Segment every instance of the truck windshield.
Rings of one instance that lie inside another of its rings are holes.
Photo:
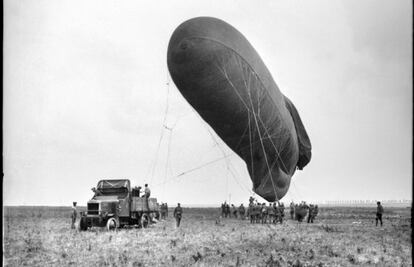
[[[128,189],[124,187],[120,188],[107,188],[99,189],[99,191],[97,195],[108,196],[116,196],[119,198],[124,198],[126,197],[128,193]],[[100,191],[100,195],[99,193]]]

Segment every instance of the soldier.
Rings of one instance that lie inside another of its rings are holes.
[[[251,196],[249,198],[249,205],[254,204],[255,199]]]
[[[314,211],[314,207],[311,203],[309,206],[307,221],[307,223],[310,223],[312,221],[313,223],[312,217],[314,216],[313,211]]]
[[[267,213],[268,213],[269,223],[273,223],[274,221],[275,215],[275,211],[273,205],[272,207],[272,203],[269,203],[269,205],[267,209],[268,210]]]
[[[281,224],[283,221],[285,216],[284,211],[285,209],[284,204],[285,203],[281,202],[279,204],[279,209],[281,217]]]
[[[179,202],[177,206],[174,210],[174,216],[176,220],[176,227],[178,228],[180,226],[180,222],[182,217],[182,209],[180,205],[180,204]]]
[[[268,211],[265,203],[262,203],[261,210],[261,223],[263,224],[267,223],[267,217]]]
[[[235,206],[233,205],[235,204],[231,204],[232,213],[235,218],[237,218],[237,210]]]
[[[147,212],[149,209],[149,200],[148,200],[150,196],[151,192],[148,186],[148,184],[145,184],[144,193],[143,197],[145,198]]]
[[[384,211],[383,207],[379,201],[377,203],[376,221],[376,226],[378,226],[378,221],[380,221],[380,225],[382,228],[383,224],[382,219],[382,215]]]
[[[225,217],[227,217],[225,218],[230,217],[230,205],[228,204],[226,204],[225,209]]]
[[[272,208],[273,208],[274,215],[273,222],[275,224],[280,220],[279,217],[280,217],[279,210],[276,204],[276,202],[273,202]]]
[[[238,211],[240,216],[241,220],[244,220],[245,218],[245,208],[242,203],[239,207]]]
[[[292,221],[294,218],[295,206],[293,200],[290,204],[290,215]]]
[[[253,223],[257,223],[257,205],[256,203],[252,203],[252,210],[251,215],[253,219]]]
[[[313,222],[316,217],[318,213],[318,205],[316,205],[314,206],[313,215],[311,219],[311,223],[313,223]]]
[[[277,205],[275,205],[276,211],[277,216],[276,221],[280,223],[281,224],[283,223],[284,207],[283,209],[279,201],[276,201]]]
[[[162,202],[160,207],[161,215],[161,219],[165,220],[166,216],[165,208],[165,204],[163,203]]]
[[[75,229],[75,225],[77,216],[77,210],[76,206],[77,202],[73,202],[72,211],[71,217],[72,219],[71,229]]]
[[[144,193],[144,197],[148,199],[150,197],[151,193],[151,191],[149,187],[148,188],[148,184],[145,184]]]
[[[254,204],[252,203],[250,203],[248,209],[248,215],[250,219],[250,223],[254,223],[255,222],[254,211]]]
[[[166,215],[166,218],[168,218],[168,204],[166,203],[164,203]]]
[[[225,203],[227,202],[221,204],[221,215],[224,219],[225,215]]]
[[[102,193],[98,188],[97,190],[94,186],[93,188],[90,189],[94,192],[94,196],[93,197],[102,195]]]

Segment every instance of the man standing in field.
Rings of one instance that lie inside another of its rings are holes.
[[[248,207],[248,212],[247,210],[248,216],[250,219],[250,223],[254,223],[254,213],[253,208],[254,210],[254,204],[252,203],[250,203]]]
[[[235,206],[233,205],[235,204],[231,204],[231,207],[232,213],[235,218],[237,218],[237,210]]]
[[[166,216],[165,208],[165,204],[163,203],[162,202],[160,207],[161,215],[161,219],[164,220],[165,220]]]
[[[267,207],[265,203],[262,203],[261,210],[261,219],[262,219],[261,223],[263,224],[267,223],[267,214],[268,212]]]
[[[148,184],[145,184],[144,192],[144,196],[146,205],[146,209],[149,210],[149,202],[148,200],[150,196],[151,192],[148,186]]]
[[[177,206],[174,210],[174,216],[176,220],[176,227],[178,228],[180,226],[180,222],[182,217],[182,209],[180,205],[180,204],[179,202]]]
[[[240,216],[240,219],[243,220],[245,219],[245,208],[242,203],[239,207],[238,211]]]
[[[285,215],[284,212],[285,209],[284,204],[283,202],[279,202],[279,207],[281,219],[281,223],[282,223]]]
[[[230,217],[230,205],[228,204],[226,204],[225,209],[225,217],[227,217],[225,218]]]
[[[77,216],[77,210],[76,206],[77,202],[73,202],[72,211],[71,217],[72,219],[71,229],[75,229],[75,224]]]
[[[272,205],[272,203],[269,203],[269,205],[267,209],[268,209],[268,211],[269,223],[274,223],[275,217],[275,211]]]
[[[382,215],[384,211],[383,207],[379,201],[377,203],[376,221],[376,226],[378,226],[378,221],[380,221],[380,226],[382,227],[383,224],[382,219]]]
[[[290,204],[290,214],[291,220],[294,220],[295,206],[293,200]]]
[[[312,222],[313,224],[313,219],[314,213],[313,215],[314,209],[314,207],[311,203],[309,206],[308,214],[307,223],[308,223]]]
[[[312,224],[313,222],[316,217],[318,213],[318,205],[316,205],[314,206],[313,215],[311,220]]]

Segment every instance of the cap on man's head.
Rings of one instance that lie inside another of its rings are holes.
[[[73,205],[76,206],[77,202],[73,202]]]
[[[380,204],[380,201],[377,201],[377,204]]]
[[[149,186],[147,185],[149,184],[145,184],[145,187]]]

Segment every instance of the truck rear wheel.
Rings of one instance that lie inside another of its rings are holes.
[[[112,218],[108,219],[106,226],[108,231],[114,230],[118,228],[119,226],[119,225],[116,219],[115,218]]]
[[[141,217],[141,225],[143,228],[147,228],[149,224],[149,216],[147,214],[143,214]]]

